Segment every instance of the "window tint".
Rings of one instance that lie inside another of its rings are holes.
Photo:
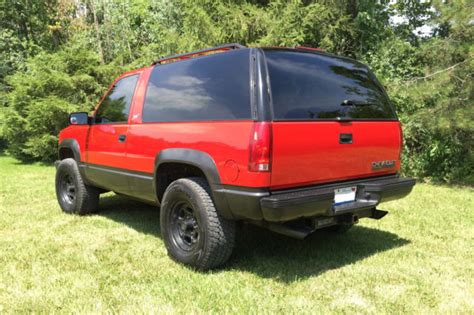
[[[356,61],[345,58],[320,54],[280,50],[265,50],[269,72],[272,94],[274,118],[278,120],[340,119],[397,119],[386,95],[382,88],[368,68]]]
[[[138,78],[138,75],[131,75],[119,80],[114,86],[109,93],[103,100],[99,107],[95,117],[95,123],[108,123],[127,122],[131,103]]]
[[[157,65],[153,70],[147,88],[142,118],[144,122],[166,122],[212,120],[250,119],[251,115],[250,100],[249,61],[249,49],[243,49],[161,65]]]

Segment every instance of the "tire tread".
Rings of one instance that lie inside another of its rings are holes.
[[[58,166],[58,172],[56,177],[56,181],[58,181],[59,173],[63,168],[67,169],[64,171],[70,171],[74,177],[76,185],[76,201],[72,210],[73,211],[68,211],[60,204],[64,212],[77,214],[80,215],[85,215],[97,212],[98,209],[99,197],[100,194],[98,188],[91,186],[85,184],[79,171],[77,163],[74,159],[68,158],[61,161]],[[59,195],[57,200],[60,200]]]
[[[204,206],[198,211],[204,211],[208,223],[207,236],[202,256],[192,266],[200,270],[207,270],[215,268],[225,263],[231,255],[234,247],[235,239],[235,222],[222,217],[218,212],[211,197],[211,191],[206,179],[199,177],[188,177],[179,179],[170,184],[167,190],[174,185],[184,185],[188,187],[195,193]],[[172,259],[174,257],[171,252]]]

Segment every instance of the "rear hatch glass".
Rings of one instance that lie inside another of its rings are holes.
[[[335,120],[397,120],[396,115],[385,92],[375,77],[367,67],[352,59],[330,55],[297,51],[266,49],[265,54],[267,61],[271,85],[274,116],[274,120],[310,120],[314,119]]]

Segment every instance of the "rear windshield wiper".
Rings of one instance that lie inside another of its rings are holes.
[[[345,100],[339,105],[344,106],[365,106],[376,105],[375,103],[367,102],[360,102],[353,100]]]

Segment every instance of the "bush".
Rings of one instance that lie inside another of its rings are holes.
[[[457,182],[462,181],[468,184],[474,184],[472,174],[474,174],[473,143],[474,133],[466,129],[457,127],[447,128],[440,128],[415,118],[404,123],[404,153],[402,159],[403,170],[406,175],[410,175],[419,178],[424,178],[436,182]]]
[[[473,115],[469,99],[472,92],[473,84],[467,80],[460,84],[457,78],[462,77],[464,72],[472,72],[472,68],[467,64],[449,73],[443,73],[429,80],[421,80],[411,83],[409,90],[406,83],[396,84],[391,87],[390,93],[399,113],[404,128],[405,148],[402,163],[405,173],[419,178],[423,178],[437,182],[461,182],[473,185],[474,161],[473,157],[474,145],[474,128],[472,127]]]
[[[56,53],[41,53],[27,61],[25,72],[19,72],[8,78],[8,82],[11,87],[11,92],[7,94],[7,100],[8,108],[5,113],[5,122],[1,135],[9,143],[8,152],[15,157],[23,161],[52,161],[56,156],[59,131],[67,125],[68,114],[75,111],[91,111],[116,72],[120,71],[119,67],[112,67],[116,70],[111,72],[112,66],[102,66],[97,55],[89,50],[79,47],[68,47]]]
[[[10,113],[9,118],[14,120],[7,121],[9,126],[15,126],[18,128],[6,128],[6,135],[10,140],[11,144],[9,148],[10,152],[23,160],[34,160],[51,161],[57,156],[57,144],[59,131],[67,126],[67,120],[69,113],[78,110],[78,106],[69,103],[55,96],[50,96],[32,102],[27,112],[26,119],[22,119],[15,113]]]
[[[0,154],[4,152],[6,150],[7,146],[7,141],[5,136],[4,133],[5,115],[6,108],[4,107],[0,107]]]

